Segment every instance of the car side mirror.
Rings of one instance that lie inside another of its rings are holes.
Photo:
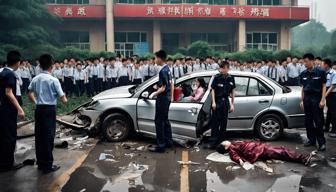
[[[149,93],[150,92],[146,91],[142,93],[141,96],[142,98],[147,99],[149,98]]]

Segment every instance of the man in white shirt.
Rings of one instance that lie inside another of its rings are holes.
[[[115,66],[116,60],[115,58],[110,58],[109,66],[108,64],[106,67],[106,77],[107,89],[113,88],[117,86],[117,80],[118,72],[118,68]]]
[[[121,86],[129,85],[129,84],[131,80],[131,75],[129,69],[127,65],[127,60],[128,59],[124,58],[122,60],[122,65],[123,66],[119,67],[118,72],[118,85]]]
[[[86,74],[84,70],[82,70],[82,65],[78,63],[76,66],[76,68],[74,72],[74,84],[76,88],[76,93],[78,97],[83,95],[84,93],[84,82],[86,78]]]
[[[140,68],[140,63],[138,62],[133,66],[132,73],[132,83],[136,85],[138,85],[142,83],[143,82],[143,78]]]

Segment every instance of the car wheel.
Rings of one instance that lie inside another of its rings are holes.
[[[259,119],[256,125],[256,129],[255,129],[260,139],[267,141],[271,141],[276,140],[283,135],[283,123],[280,117],[274,114],[266,114]]]
[[[131,126],[128,118],[127,118],[123,115],[118,113],[116,114],[112,114],[107,116],[104,120],[102,126],[102,133],[106,140],[112,142],[117,142],[125,140],[130,135],[131,131]]]

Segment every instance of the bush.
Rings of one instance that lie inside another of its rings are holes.
[[[191,56],[195,57],[199,57],[203,58],[207,56],[215,54],[214,53],[214,49],[211,47],[210,47],[208,43],[203,41],[197,41],[188,46],[187,51],[188,55]]]

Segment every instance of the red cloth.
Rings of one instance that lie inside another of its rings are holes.
[[[242,142],[232,142],[232,144],[229,148],[229,153],[232,160],[238,163],[239,163],[239,159],[242,159],[243,161],[247,161],[251,163],[255,163],[258,159],[264,160],[268,160],[273,159],[294,162],[301,163],[305,163],[306,158],[307,160],[308,155],[298,153],[295,151],[288,149],[284,147],[277,147],[269,146],[260,142],[255,142],[246,141]]]

